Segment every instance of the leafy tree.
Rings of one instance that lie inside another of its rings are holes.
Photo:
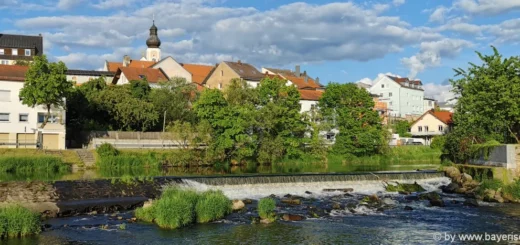
[[[395,121],[393,125],[394,127],[394,132],[400,135],[400,137],[412,137],[412,135],[409,131],[411,127],[411,123],[405,120],[397,120],[399,121]]]
[[[176,121],[195,123],[196,117],[192,109],[192,105],[199,95],[194,84],[188,82],[183,78],[178,78],[176,77],[169,81],[160,83],[158,88],[154,88],[150,93],[150,100],[158,114],[162,117],[166,111],[166,124],[168,125]]]
[[[453,87],[453,91],[456,95],[458,99],[456,106],[456,115],[454,119],[455,126],[461,128],[457,131],[462,131],[462,128],[473,131],[477,130],[481,133],[480,137],[484,137],[497,140],[503,143],[520,143],[520,57],[503,58],[496,48],[492,46],[493,50],[493,55],[486,55],[476,52],[482,62],[481,66],[471,63],[469,68],[465,70],[460,68],[455,69],[455,76],[460,78],[455,80],[451,80]]]
[[[347,155],[351,154],[356,156],[369,155],[379,153],[383,150],[386,145],[385,138],[386,134],[382,127],[381,120],[377,112],[373,110],[374,104],[372,98],[366,90],[358,88],[355,84],[346,84],[330,83],[327,87],[325,92],[319,102],[319,106],[327,121],[332,123],[333,126],[339,130],[333,149],[337,154]]]
[[[107,111],[103,110],[97,102],[96,99],[100,92],[104,90],[108,87],[103,77],[91,80],[79,86],[74,87],[67,97],[67,123],[69,132],[66,134],[76,138],[73,133],[84,130],[104,130],[108,128],[111,121],[110,116]]]
[[[65,73],[67,68],[63,62],[53,63],[49,63],[45,55],[40,56],[35,56],[33,61],[30,65],[26,75],[24,86],[19,94],[23,104],[33,107],[40,105],[43,105],[47,111],[43,122],[40,128],[44,128],[48,121],[51,114],[51,108],[63,107],[65,104],[65,97],[72,91],[73,83],[69,81],[67,81]]]
[[[134,80],[130,81],[130,88],[132,96],[137,99],[143,100],[147,99],[150,93],[151,89],[148,82],[147,82],[146,78],[142,80]]]
[[[16,60],[14,63],[14,65],[25,66],[29,66],[30,64],[30,62],[26,60]]]

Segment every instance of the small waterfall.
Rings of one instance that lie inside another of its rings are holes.
[[[184,180],[189,180],[198,182],[203,184],[216,186],[229,185],[263,184],[284,183],[296,183],[327,182],[350,181],[356,181],[405,180],[413,180],[430,179],[444,177],[444,173],[436,171],[419,171],[415,172],[378,172],[370,173],[328,174],[309,174],[287,175],[261,175],[239,176],[198,177],[185,177]]]

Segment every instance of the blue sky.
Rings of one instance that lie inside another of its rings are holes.
[[[163,56],[170,55],[180,62],[213,64],[225,60],[241,60],[257,66],[291,68],[298,64],[312,76],[317,77],[324,83],[331,81],[344,83],[361,81],[369,83],[379,75],[388,73],[421,79],[425,85],[426,94],[442,101],[450,96],[447,79],[452,78],[452,68],[467,67],[467,62],[479,62],[474,51],[491,53],[490,45],[495,45],[506,56],[518,55],[520,36],[520,0],[464,0],[442,1],[436,0],[336,1],[316,0],[301,2],[286,0],[247,1],[241,0],[181,0],[171,1],[131,0],[45,0],[39,1],[17,0],[0,0],[1,21],[0,33],[40,34],[44,35],[44,51],[53,60],[63,60],[69,68],[90,69],[101,69],[105,60],[118,61],[126,54],[138,59],[146,48],[145,41],[154,14],[162,43]]]

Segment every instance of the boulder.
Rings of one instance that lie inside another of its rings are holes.
[[[451,178],[453,180],[458,180],[461,174],[461,173],[458,168],[451,166],[453,167],[448,167],[444,169],[447,177]]]
[[[474,207],[478,207],[479,205],[477,200],[473,198],[469,198],[465,200],[463,204],[465,206]]]
[[[473,180],[471,176],[472,175],[466,174],[468,173],[463,173],[460,177],[460,184],[461,182],[464,186],[464,183],[468,183],[472,181]]]
[[[504,201],[503,197],[501,195],[500,190],[497,191],[489,189],[486,189],[484,193],[484,195],[483,200],[487,202],[492,202],[503,203]]]
[[[291,205],[301,205],[301,199],[284,198],[283,198],[281,201],[283,203]]]
[[[433,206],[444,207],[445,205],[443,200],[441,199],[438,199],[434,200],[430,200],[430,205]]]
[[[245,199],[241,201],[245,204],[251,204],[254,202],[250,199]]]
[[[413,209],[413,208],[409,206],[405,206],[404,209],[406,211],[412,211]]]
[[[459,190],[460,186],[460,185],[455,182],[451,182],[448,186],[444,186],[441,190],[446,193],[455,193],[458,188]]]
[[[332,209],[335,210],[342,210],[343,208],[341,204],[336,202],[332,204]]]
[[[300,215],[289,214],[285,214],[282,216],[282,220],[287,221],[300,221],[305,219],[305,217]]]
[[[237,211],[243,209],[245,206],[244,202],[241,200],[233,200],[232,205],[232,209],[233,211]]]
[[[309,191],[305,191],[305,194],[309,194],[309,195],[313,193]]]
[[[403,183],[397,183],[397,185],[387,184],[385,189],[389,192],[413,193],[414,192],[422,192],[426,191],[422,186],[415,182],[416,183],[411,184]]]
[[[150,199],[149,200],[144,202],[143,207],[144,208],[148,208],[152,206],[153,205],[153,201],[154,200]]]
[[[441,199],[440,195],[436,192],[431,192],[427,193],[424,193],[419,195],[419,199],[424,200],[430,200],[428,201],[437,200],[441,200]]]
[[[393,206],[397,204],[397,202],[390,198],[384,198],[382,202],[383,202],[383,204],[391,206]]]
[[[377,195],[373,195],[369,196],[366,196],[360,201],[372,206],[380,205],[381,204],[381,200],[379,199]]]

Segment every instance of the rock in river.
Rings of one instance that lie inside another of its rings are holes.
[[[299,199],[285,198],[281,200],[281,202],[286,204],[293,205],[299,205],[301,204],[301,200]]]
[[[288,214],[284,214],[282,217],[283,220],[286,221],[300,221],[305,219],[305,217],[300,215]]]
[[[473,198],[468,198],[470,199],[466,199],[463,204],[465,206],[474,207],[478,207],[479,205],[477,200]]]
[[[233,200],[232,206],[232,210],[235,211],[243,209],[245,206],[244,202],[241,200]]]

